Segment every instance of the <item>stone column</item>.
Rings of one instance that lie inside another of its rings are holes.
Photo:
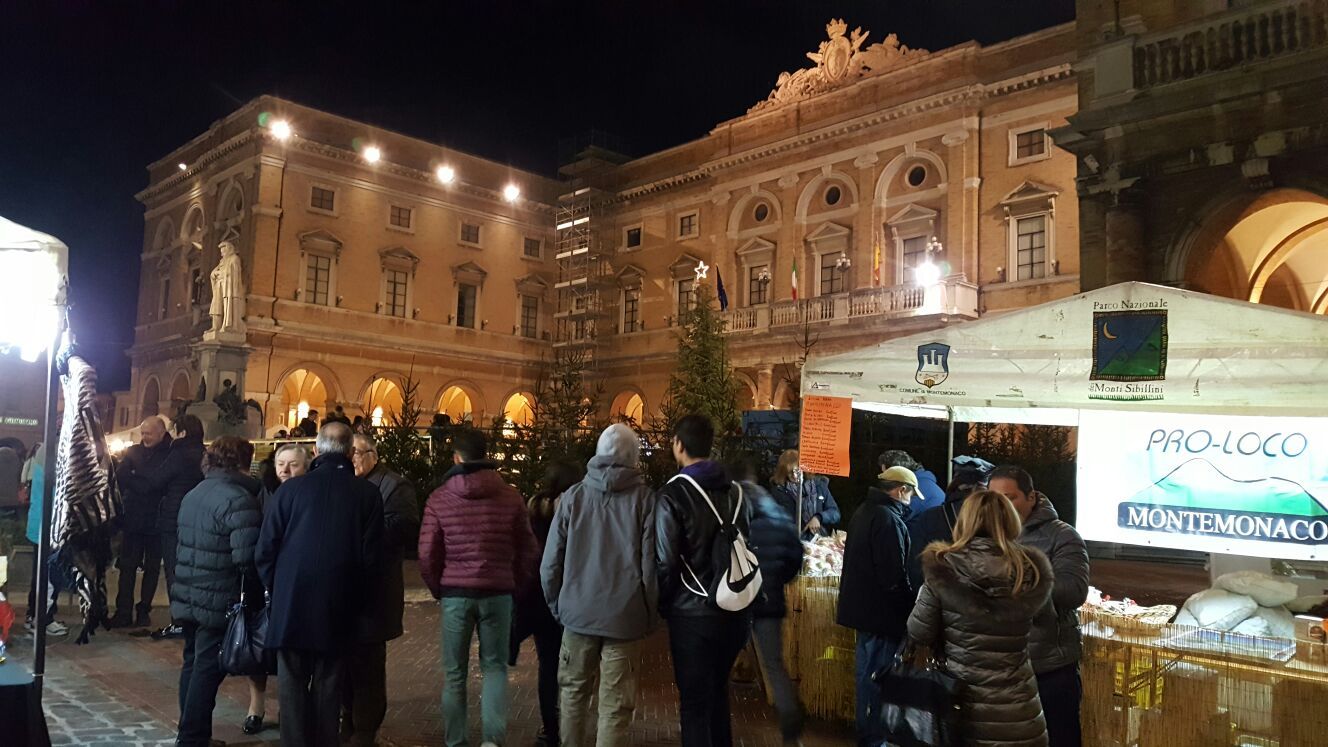
[[[976,281],[978,277],[978,230],[980,221],[979,192],[981,182],[976,117],[969,116],[964,119],[964,128],[947,134],[942,139],[942,143],[948,147],[946,213],[943,217],[945,230],[942,238],[945,250],[944,259],[950,263],[950,274],[962,274],[965,278]]]
[[[754,405],[756,410],[768,410],[773,409],[772,398],[773,400],[773,367],[768,365],[760,368],[757,373],[757,391]]]
[[[1107,208],[1105,216],[1105,279],[1107,285],[1131,281],[1141,281],[1146,279],[1143,215],[1137,201],[1132,194],[1118,193],[1113,203]]]

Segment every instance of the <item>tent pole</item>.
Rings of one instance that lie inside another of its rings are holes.
[[[51,551],[50,535],[52,515],[52,501],[56,479],[55,468],[58,448],[54,441],[59,436],[56,421],[58,404],[59,374],[54,360],[59,354],[66,318],[62,307],[54,337],[47,352],[47,381],[46,408],[42,446],[44,453],[39,539],[35,561],[34,575],[36,611],[28,610],[35,623],[35,647],[33,667],[34,687],[40,704],[43,690],[47,636],[46,627],[50,622],[50,600],[48,594],[50,583],[49,562]]]
[[[954,456],[955,422],[953,406],[947,406],[948,433],[947,446],[947,485],[953,481],[954,466],[953,462]]]

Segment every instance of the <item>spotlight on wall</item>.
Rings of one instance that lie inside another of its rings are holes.
[[[455,180],[455,172],[452,167],[444,165],[437,168],[435,173],[439,182],[445,185],[450,184]]]
[[[181,171],[186,171],[188,167],[185,163],[182,162],[177,164],[178,169]]]
[[[287,120],[275,120],[270,126],[269,130],[273,136],[279,141],[287,141],[293,134],[292,128]]]
[[[362,152],[362,156],[367,163],[374,164],[380,161],[381,157],[381,150],[376,146],[366,146]]]
[[[506,201],[513,203],[520,197],[521,192],[519,187],[514,184],[507,184],[503,190],[503,196]]]

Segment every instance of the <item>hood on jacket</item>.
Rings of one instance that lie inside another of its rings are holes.
[[[606,427],[599,437],[596,450],[596,457],[604,457],[610,459],[612,464],[634,466],[639,462],[640,442],[636,433],[628,425],[621,423],[616,423]]]
[[[1049,498],[1044,494],[1034,491],[1034,496],[1037,500],[1037,504],[1023,525],[1023,531],[1027,532],[1043,524],[1059,519],[1058,513]]]
[[[923,566],[930,572],[929,578],[934,577],[943,583],[962,585],[988,598],[1010,598],[1015,596],[1013,587],[1014,579],[1004,562],[994,541],[983,537],[977,537],[972,540],[965,549],[940,555],[931,549],[923,554]],[[1025,585],[1018,596],[1024,596],[1044,588],[1053,581],[1053,573],[1049,563],[1041,553],[1031,548],[1024,548],[1028,553],[1031,566],[1024,573],[1031,573],[1035,566],[1039,574],[1038,582],[1034,586]]]
[[[644,484],[640,470],[631,462],[632,467],[622,463],[617,457],[610,455],[597,455],[588,462],[585,480],[590,486],[604,493],[624,492]]]
[[[722,465],[717,462],[707,459],[692,464],[684,468],[679,472],[693,478],[705,491],[722,491],[727,490],[729,483],[728,477]]]

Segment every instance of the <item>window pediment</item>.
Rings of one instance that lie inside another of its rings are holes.
[[[850,229],[841,225],[833,223],[824,223],[806,236],[807,241],[817,241],[830,238],[841,237],[845,237],[851,234]]]
[[[518,293],[522,294],[542,297],[548,289],[548,284],[541,276],[534,274],[528,274],[515,280],[515,285]]]
[[[1033,181],[1026,181],[1010,192],[998,203],[1003,209],[1007,218],[1040,211],[1054,210],[1055,200],[1059,193],[1058,189]]]
[[[772,261],[775,244],[767,240],[756,238],[747,242],[738,248],[736,253],[743,264],[752,265],[768,264]]]
[[[887,222],[892,225],[925,222],[934,222],[939,215],[938,211],[934,210],[915,204],[910,204],[888,219]]]
[[[625,288],[636,288],[641,286],[645,275],[644,270],[636,265],[632,264],[627,264],[615,274],[620,287]]]
[[[384,248],[379,250],[380,261],[384,267],[393,266],[408,269],[414,274],[420,261],[419,257],[403,246],[398,245]]]
[[[463,283],[475,285],[482,285],[487,276],[487,272],[474,262],[469,261],[452,267],[452,272],[455,283]]]
[[[701,260],[694,256],[687,253],[683,253],[669,267],[671,276],[675,280],[685,279],[690,276],[694,276],[696,266]]]
[[[300,245],[302,250],[327,254],[339,258],[344,243],[333,234],[323,229],[319,229],[304,233],[299,236]]]

